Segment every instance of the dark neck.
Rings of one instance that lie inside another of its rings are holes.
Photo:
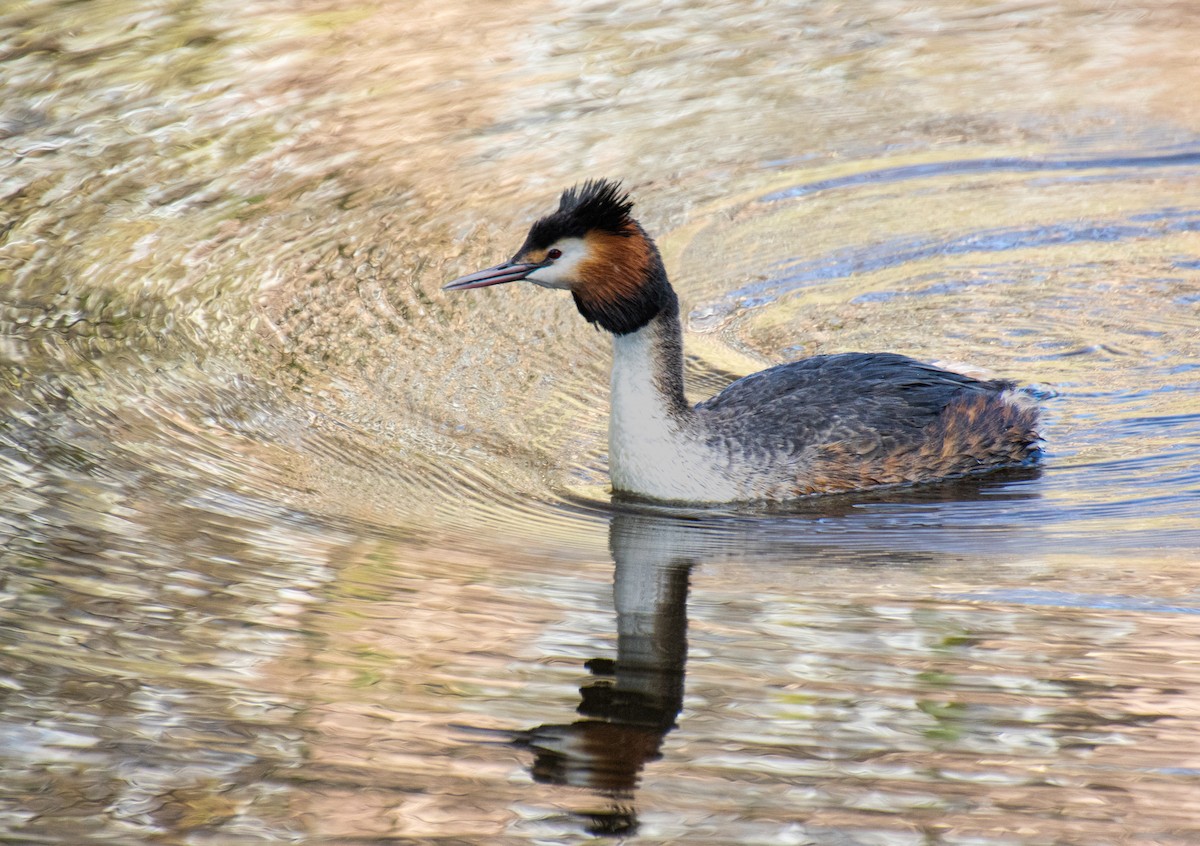
[[[676,416],[686,416],[691,410],[684,393],[682,335],[677,299],[669,287],[667,301],[655,316],[639,329],[624,334],[614,334],[614,393],[621,397],[614,396],[614,405],[631,400],[642,408],[650,398],[665,411]]]
[[[668,284],[669,301],[647,327],[656,333],[654,363],[654,376],[658,389],[676,413],[685,413],[691,409],[684,395],[682,330],[677,297]]]

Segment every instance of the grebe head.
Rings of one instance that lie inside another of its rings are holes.
[[[463,276],[444,286],[443,290],[464,290],[523,280],[545,287],[570,290],[582,316],[616,335],[637,331],[675,301],[657,249],[640,225],[629,216],[634,204],[618,182],[591,179],[562,193],[557,211],[534,222],[523,245],[508,262]]]

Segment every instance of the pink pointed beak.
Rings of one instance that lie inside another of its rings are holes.
[[[462,276],[443,286],[442,290],[448,291],[473,289],[525,279],[531,273],[545,265],[537,263],[506,262],[499,265]]]

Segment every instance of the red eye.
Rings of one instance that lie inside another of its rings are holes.
[[[562,251],[556,248],[552,248],[546,254],[548,259],[552,260],[556,260],[562,256]]]

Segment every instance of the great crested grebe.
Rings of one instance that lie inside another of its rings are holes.
[[[453,280],[444,290],[465,290],[521,280],[570,291],[582,316],[613,335],[608,467],[615,492],[659,500],[709,503],[772,500],[946,479],[1034,461],[1038,453],[1037,408],[1006,380],[980,380],[891,353],[849,353],[818,356],[779,365],[737,380],[716,396],[691,407],[684,395],[682,337],[678,301],[654,242],[630,215],[633,203],[617,182],[596,179],[563,192],[557,211],[536,221],[512,260]]]

